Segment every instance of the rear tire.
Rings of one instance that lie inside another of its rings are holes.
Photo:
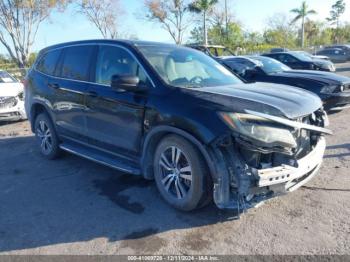
[[[165,201],[177,209],[185,211],[190,211],[203,206],[208,203],[211,198],[210,182],[208,169],[204,160],[200,152],[191,143],[179,136],[175,135],[168,135],[159,144],[155,152],[154,165],[154,175],[158,189]]]
[[[39,146],[40,151],[43,156],[48,159],[54,159],[58,157],[61,153],[61,151],[59,147],[59,142],[56,131],[49,116],[45,113],[41,113],[36,117],[34,127],[36,139]]]

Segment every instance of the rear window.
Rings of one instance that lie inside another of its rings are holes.
[[[87,81],[89,80],[89,73],[90,63],[94,47],[95,46],[77,46],[75,47],[70,47],[65,49],[64,53],[64,57],[61,70],[61,77],[74,80]]]
[[[59,57],[61,53],[61,50],[54,50],[56,51],[51,51],[43,55],[43,56],[38,63],[36,67],[37,70],[48,75],[55,75],[55,70]]]

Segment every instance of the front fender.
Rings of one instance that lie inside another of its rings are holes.
[[[169,134],[176,134],[186,139],[194,145],[200,151],[206,162],[210,172],[211,176],[215,178],[215,177],[218,172],[215,163],[212,150],[209,145],[205,144],[196,138],[191,134],[181,129],[175,127],[163,125],[152,128],[146,135],[144,140],[141,161],[141,165],[143,172],[143,174],[146,179],[153,179],[153,162],[154,152],[160,140],[165,136]]]

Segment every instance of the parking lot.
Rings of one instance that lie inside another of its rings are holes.
[[[250,210],[237,219],[234,213],[221,211],[212,205],[201,210],[189,213],[179,212],[167,205],[161,198],[153,182],[146,181],[139,177],[127,175],[69,154],[55,161],[49,161],[41,158],[27,121],[0,125],[0,254],[173,254],[350,254],[350,110],[330,115],[331,127],[335,135],[327,137],[328,145],[323,166],[318,176],[301,189],[286,196],[272,200],[257,209]],[[350,64],[341,64],[339,68],[339,73],[350,76]]]

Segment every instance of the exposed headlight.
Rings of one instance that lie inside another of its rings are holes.
[[[344,92],[345,88],[344,84],[343,86],[342,84],[339,88],[340,92]]]
[[[225,123],[229,125],[231,129],[246,137],[263,143],[267,146],[278,146],[292,148],[296,148],[297,144],[291,132],[291,129],[277,123],[264,118],[248,114],[230,113],[220,112],[219,114]]]

